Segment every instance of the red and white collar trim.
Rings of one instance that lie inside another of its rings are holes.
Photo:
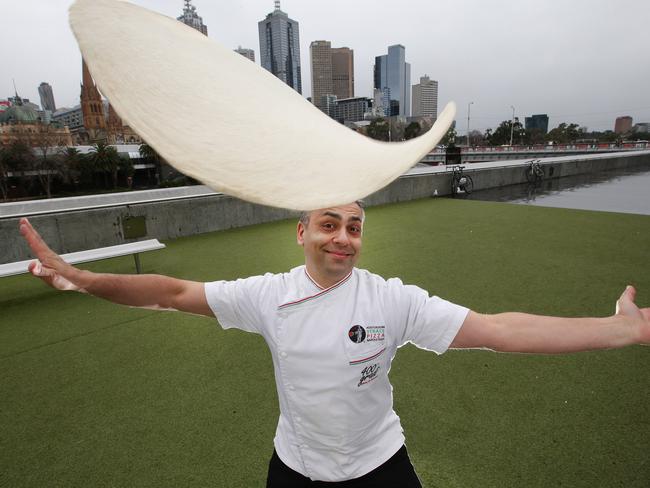
[[[326,289],[323,287],[318,283],[317,283],[315,279],[313,279],[307,270],[306,265],[304,269],[304,270],[307,277],[315,286],[321,290],[322,290]]]
[[[348,281],[352,275],[353,269],[342,279],[338,282],[328,288],[324,288],[319,285],[309,276],[305,266],[305,272],[307,276],[321,291],[313,295],[289,302],[283,304],[278,307],[278,310],[284,310],[290,307],[302,304],[320,297],[338,288]]]

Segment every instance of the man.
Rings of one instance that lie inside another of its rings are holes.
[[[267,481],[267,487],[297,487],[318,486],[322,481],[339,482],[341,486],[370,487],[421,487],[406,451],[400,422],[392,407],[392,391],[387,375],[397,348],[408,341],[441,354],[450,348],[486,348],[498,351],[545,353],[561,353],[650,343],[650,308],[640,309],[634,303],[635,290],[628,286],[617,302],[615,315],[604,318],[557,318],[515,313],[483,315],[432,296],[417,287],[402,284],[397,278],[388,280],[354,267],[361,253],[364,213],[359,202],[347,205],[303,213],[297,227],[297,243],[304,248],[305,264],[284,274],[258,276],[229,282],[221,281],[205,284],[152,275],[109,275],[80,270],[64,263],[42,240],[26,219],[22,219],[19,227],[39,262],[30,264],[30,272],[55,288],[89,293],[124,305],[170,309],[217,317],[224,328],[235,327],[262,335],[271,349],[280,404],[280,414]]]

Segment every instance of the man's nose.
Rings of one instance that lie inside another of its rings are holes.
[[[334,236],[334,242],[341,245],[345,245],[349,244],[349,236],[346,228],[342,226]]]

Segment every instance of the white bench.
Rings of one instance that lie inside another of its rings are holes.
[[[75,264],[95,261],[110,258],[133,254],[137,273],[141,273],[141,266],[139,258],[139,253],[161,249],[167,247],[156,239],[141,241],[77,252],[60,255],[68,264]],[[0,277],[5,277],[29,272],[28,271],[28,264],[36,259],[34,259],[4,264],[0,264]]]

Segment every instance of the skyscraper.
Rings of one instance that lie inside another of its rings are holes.
[[[240,45],[238,48],[234,50],[234,51],[247,58],[253,62],[255,62],[255,54],[254,50],[245,48],[242,48]]]
[[[347,47],[331,49],[332,67],[333,92],[339,99],[354,98],[354,51]]]
[[[405,62],[405,47],[401,45],[389,46],[387,55],[378,56],[375,58],[374,75],[374,87],[381,90],[384,94],[384,112],[386,116],[393,115],[410,116],[411,106],[410,64]]]
[[[191,0],[184,0],[185,4],[182,15],[176,19],[191,27],[197,30],[207,36],[208,34],[207,26],[203,23],[202,18],[196,12],[196,8],[191,4]]]
[[[412,86],[412,102],[412,116],[423,116],[437,118],[438,94],[438,82],[429,78],[427,74],[420,78],[420,83]]]
[[[268,14],[265,19],[258,23],[260,46],[261,65],[277,77],[297,91],[302,94],[299,35],[299,23],[289,18],[287,14],[280,9],[280,0],[275,0],[275,10]]]
[[[54,113],[56,109],[52,88],[48,83],[42,82],[39,86],[38,90],[40,95],[41,105],[43,110],[48,110]]]
[[[310,44],[311,78],[312,88],[311,93],[312,103],[317,107],[324,111],[328,102],[324,97],[334,94],[333,89],[331,44],[330,41],[319,40],[321,41],[314,41]]]

